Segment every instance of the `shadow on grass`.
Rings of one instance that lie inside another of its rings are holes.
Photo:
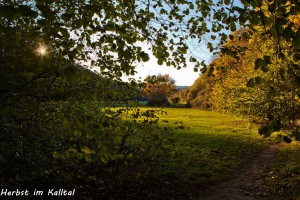
[[[223,135],[207,134],[198,134],[191,132],[179,130],[170,138],[172,142],[167,148],[168,154],[162,154],[155,157],[149,164],[149,170],[139,183],[126,183],[121,187],[126,191],[135,195],[130,197],[137,199],[193,199],[199,197],[204,192],[206,187],[224,179],[230,178],[232,173],[247,162],[261,150],[266,145],[261,140],[255,139],[250,139],[241,135],[237,136],[234,132],[227,137]],[[217,129],[213,131],[219,131]]]

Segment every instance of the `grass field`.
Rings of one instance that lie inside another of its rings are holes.
[[[234,173],[242,167],[245,166],[258,156],[263,149],[275,142],[279,142],[275,135],[268,138],[264,138],[257,133],[258,126],[251,124],[248,120],[221,113],[176,107],[178,108],[163,108],[168,113],[159,116],[160,120],[158,125],[161,127],[167,126],[172,128],[168,136],[169,141],[165,147],[165,153],[162,151],[154,156],[153,160],[147,162],[148,169],[142,182],[134,183],[134,190],[138,199],[198,199],[208,187],[225,180],[229,180]],[[300,143],[293,142],[281,149],[274,162],[270,164],[263,187],[266,199],[287,199],[300,200]],[[153,108],[141,107],[142,112]]]
[[[170,153],[168,158],[158,158],[151,168],[151,174],[154,176],[148,180],[152,182],[156,179],[155,183],[148,193],[156,197],[158,196],[167,198],[174,195],[178,199],[182,199],[195,198],[200,195],[202,190],[207,186],[213,183],[230,177],[232,173],[254,156],[263,148],[273,140],[272,138],[266,139],[262,138],[257,132],[257,127],[253,126],[246,120],[220,113],[183,108],[165,108],[167,115],[160,116],[161,121],[168,121],[168,124],[175,128],[171,132],[170,138],[172,142],[169,147]],[[162,127],[166,123],[161,123]]]
[[[292,142],[294,143],[289,144],[282,148],[274,162],[271,167],[266,179],[265,184],[266,193],[269,195],[269,199],[276,200],[284,200],[288,199],[295,200],[300,200],[300,143]]]

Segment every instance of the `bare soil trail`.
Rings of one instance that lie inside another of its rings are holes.
[[[285,143],[279,143],[277,144],[273,144],[263,150],[258,154],[248,163],[235,173],[229,180],[225,180],[215,185],[210,186],[206,191],[203,196],[198,199],[202,200],[252,200],[261,199],[266,195],[261,191],[262,187],[261,184],[265,177],[268,167],[270,166],[278,151]]]

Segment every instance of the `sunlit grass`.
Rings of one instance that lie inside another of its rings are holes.
[[[160,121],[168,121],[169,126],[173,127],[170,138],[172,142],[168,148],[171,154],[166,158],[162,157],[157,159],[157,162],[153,163],[152,170],[153,178],[157,179],[161,182],[151,189],[160,190],[161,187],[166,187],[178,193],[177,195],[185,197],[187,194],[200,195],[201,189],[210,184],[221,180],[230,177],[232,173],[254,156],[273,139],[263,139],[257,132],[257,127],[253,126],[246,120],[224,114],[213,112],[182,108],[165,108],[167,115],[160,116]],[[178,192],[176,188],[181,188]],[[164,126],[165,122],[160,124]],[[148,108],[141,108],[143,110]]]
[[[278,200],[283,200],[287,199],[300,200],[300,143],[294,142],[287,145],[280,150],[279,154],[275,160],[272,166],[265,182],[265,191],[268,195],[267,199]]]

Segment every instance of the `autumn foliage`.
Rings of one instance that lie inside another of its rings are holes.
[[[175,80],[172,78],[167,74],[163,75],[159,74],[156,76],[149,76],[145,78],[144,83],[142,86],[142,91],[147,97],[148,101],[148,105],[152,106],[155,105],[159,106],[168,105],[169,103],[169,99],[177,90],[175,86]]]

